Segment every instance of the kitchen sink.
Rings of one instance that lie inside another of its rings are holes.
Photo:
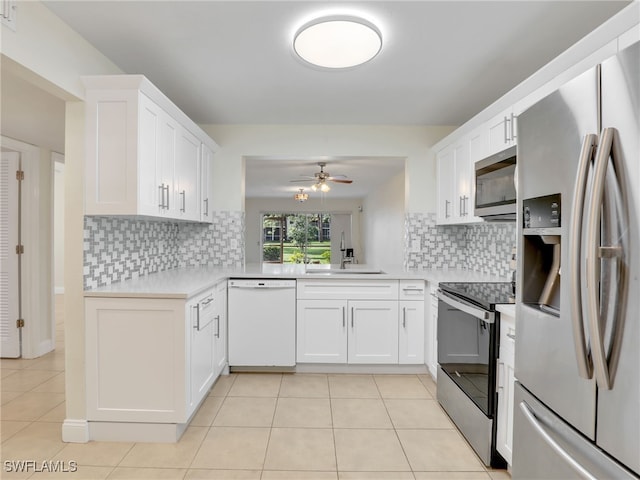
[[[307,268],[305,273],[310,274],[338,275],[348,275],[371,274],[384,274],[385,272],[381,270],[377,269],[370,269],[348,268],[344,269],[334,268]]]

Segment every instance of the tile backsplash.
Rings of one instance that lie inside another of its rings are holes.
[[[508,277],[510,273],[510,261],[512,254],[512,249],[516,243],[516,223],[483,223],[467,225],[458,225],[442,226],[436,225],[436,214],[426,214],[410,213],[405,216],[405,269],[430,269],[459,268],[472,270],[488,274]]]
[[[204,224],[181,223],[112,217],[84,216],[84,288],[89,289],[178,267],[208,265],[230,267],[242,267],[244,260],[244,212],[214,212],[212,225]]]

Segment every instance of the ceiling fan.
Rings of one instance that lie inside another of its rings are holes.
[[[315,191],[319,190],[323,192],[327,192],[330,190],[330,186],[325,182],[329,181],[337,183],[350,184],[354,181],[349,179],[344,175],[333,175],[323,170],[327,163],[321,162],[317,164],[320,167],[320,171],[311,176],[302,175],[305,179],[293,180],[289,180],[292,182],[307,182],[312,181],[316,182],[310,188]]]

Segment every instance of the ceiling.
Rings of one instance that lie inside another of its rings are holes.
[[[459,125],[478,113],[629,3],[611,0],[563,1],[322,1],[243,1],[44,1],[45,5],[127,73],[144,74],[198,124],[312,124]],[[313,17],[326,14],[356,14],[376,24],[383,34],[383,46],[379,55],[363,66],[338,72],[311,68],[295,57],[291,44],[294,31]],[[259,168],[259,162],[248,163],[246,196],[258,196],[252,178],[288,179],[299,174],[293,159],[270,159],[268,171]],[[382,174],[369,181],[374,184],[387,174],[361,158],[367,175]],[[327,170],[347,174],[347,165],[338,163]],[[315,170],[314,159],[306,159],[305,174]],[[338,197],[346,188],[331,190]]]
[[[405,159],[397,157],[308,157],[304,159],[297,158],[267,157],[246,157],[246,168],[245,187],[248,197],[283,197],[290,198],[300,187],[312,197],[321,197],[323,193],[310,191],[310,186],[315,182],[311,180],[304,182],[291,182],[291,180],[303,180],[307,176],[311,176],[320,171],[319,162],[327,163],[323,172],[336,176],[343,175],[353,180],[353,184],[344,184],[333,182],[327,182],[331,189],[326,195],[335,198],[361,198],[365,197],[385,181],[404,171]]]

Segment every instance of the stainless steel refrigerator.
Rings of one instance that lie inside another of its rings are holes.
[[[571,81],[521,114],[518,119],[518,285],[516,313],[515,401],[512,475],[514,479],[558,479],[581,478],[609,479],[640,478],[640,43],[635,44]]]

